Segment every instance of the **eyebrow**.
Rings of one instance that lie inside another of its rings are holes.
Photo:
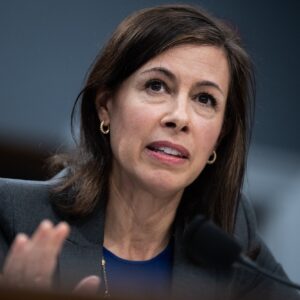
[[[166,68],[158,67],[153,67],[153,68],[146,70],[141,73],[142,74],[153,72],[159,72],[166,76],[170,79],[174,81],[176,81],[176,76],[171,72],[167,69]]]
[[[205,80],[197,83],[196,82],[196,86],[199,87],[212,87],[216,88],[224,97],[224,94],[221,88],[215,83],[211,81]]]
[[[175,81],[177,80],[175,75],[167,69],[162,67],[154,67],[152,68],[144,71],[140,74],[150,73],[153,72],[157,72],[161,73],[166,76],[171,80]],[[212,81],[206,80],[198,82],[194,85],[197,87],[212,87],[216,88],[224,97],[224,94],[222,90],[219,86],[219,85]]]

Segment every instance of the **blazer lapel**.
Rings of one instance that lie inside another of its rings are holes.
[[[174,258],[172,280],[172,298],[177,299],[201,299],[205,300],[218,299],[225,299],[229,298],[229,278],[232,277],[228,274],[232,271],[217,270],[211,267],[200,266],[191,262],[185,254],[183,240],[183,226],[178,226],[174,237]]]
[[[58,260],[57,273],[57,278],[60,288],[68,290],[72,290],[80,281],[87,276],[94,275],[102,277],[102,269],[101,264],[102,252],[102,248],[97,245],[83,246],[84,245],[75,244],[67,239]],[[63,287],[60,283],[63,282]]]
[[[94,275],[98,276],[102,279],[102,268],[101,264],[102,256],[102,250],[104,230],[104,207],[101,203],[95,210],[95,211],[84,220],[68,220],[71,227],[71,231],[69,236],[64,245],[58,260],[57,271],[56,276],[59,285],[62,281],[64,285],[60,287],[69,290],[74,288],[78,282],[87,276]]]

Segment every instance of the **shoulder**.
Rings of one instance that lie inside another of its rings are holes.
[[[245,254],[247,254],[251,259],[256,261],[261,267],[266,268],[269,272],[273,273],[277,273],[285,276],[280,264],[276,261],[271,252],[261,238],[258,231],[255,213],[252,205],[250,201],[244,196],[242,196],[237,213],[235,228],[235,232],[234,234],[236,238],[241,244],[243,248]]]
[[[255,261],[258,266],[268,271],[268,272],[283,278],[288,278],[280,264],[276,260],[260,236],[258,231],[255,213],[252,203],[243,195],[240,200],[239,206],[237,211],[234,236],[242,244],[244,251],[251,259]],[[282,299],[288,297],[288,299],[299,299],[296,292],[292,289],[286,288],[272,280],[268,279],[259,273],[250,271],[244,268],[236,269],[235,275],[238,285],[240,285],[240,292],[255,297],[258,295],[267,295],[275,299]]]
[[[28,234],[31,234],[40,222],[44,219],[49,219],[54,222],[58,221],[58,217],[52,207],[51,200],[52,192],[59,178],[55,177],[53,179],[46,181],[36,181],[12,179],[0,178],[0,226],[2,231],[7,234],[7,238],[12,239],[17,232],[24,232]]]
[[[242,194],[239,202],[237,210],[235,223],[234,234],[235,238],[240,242],[245,250],[250,250],[257,247],[257,224],[255,212],[252,203]]]

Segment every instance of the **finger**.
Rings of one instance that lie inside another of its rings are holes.
[[[93,276],[89,276],[83,279],[78,283],[73,292],[73,293],[78,294],[87,294],[92,295],[96,294],[98,290],[100,285],[101,279],[97,276],[91,275]]]
[[[43,251],[39,251],[40,260],[42,263],[38,265],[38,269],[35,273],[39,275],[39,279],[37,279],[40,283],[45,282],[43,283],[47,284],[51,281],[53,273],[57,263],[57,259],[58,255],[62,248],[64,242],[70,232],[70,228],[68,224],[64,222],[60,222],[57,226],[53,228],[47,240],[44,245]]]
[[[52,222],[48,220],[43,220],[35,231],[31,238],[32,243],[35,244],[42,243],[49,238],[49,236],[53,228],[54,227]]]
[[[16,237],[12,245],[5,262],[3,270],[4,279],[7,284],[23,285],[22,279],[26,263],[26,258],[29,240],[29,238],[25,234],[21,233],[16,236]]]
[[[43,220],[36,230],[29,241],[28,244],[27,256],[26,256],[24,264],[25,265],[24,270],[23,279],[24,283],[28,286],[47,286],[50,282],[49,280],[50,276],[49,272],[40,272],[41,267],[48,259],[46,254],[45,247],[47,247],[48,242],[51,237],[53,229],[53,224],[47,220]],[[46,281],[44,285],[43,283],[43,281]]]
[[[29,238],[24,234],[18,234],[10,250],[4,265],[3,272],[4,276],[3,277],[3,283],[12,286],[18,287],[22,287],[26,285],[24,278],[26,267],[26,259],[28,254],[29,242]]]
[[[56,250],[56,255],[58,255],[62,247],[63,243],[69,234],[70,233],[70,229],[69,225],[65,222],[61,222],[55,227],[55,231],[53,237],[53,245]]]
[[[61,222],[56,226],[51,229],[47,234],[46,238],[41,235],[40,239],[35,240],[32,246],[35,249],[39,249],[38,253],[40,260],[44,262],[44,264],[40,265],[41,267],[46,266],[53,268],[53,262],[57,260],[58,255],[61,250],[62,246],[70,231],[69,225],[65,222]],[[47,258],[47,260],[44,259]]]
[[[46,220],[41,223],[41,224],[36,232],[33,237],[30,246],[30,250],[31,254],[28,258],[27,262],[28,266],[26,269],[26,281],[31,282],[36,286],[45,288],[50,287],[53,273],[56,266],[58,253],[61,249],[63,242],[68,234],[69,232],[69,226],[65,223],[61,223],[54,227],[52,223]]]
[[[38,250],[42,249],[41,253],[46,254],[48,252],[55,256],[58,254],[61,249],[63,243],[70,231],[68,224],[64,222],[59,223],[56,227],[48,220],[44,220],[39,227],[32,238],[32,248]]]

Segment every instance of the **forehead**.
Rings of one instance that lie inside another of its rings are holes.
[[[160,67],[167,69],[175,75],[176,79],[180,81],[191,80],[207,80],[216,82],[222,86],[227,92],[229,83],[229,65],[225,51],[221,48],[213,46],[193,45],[187,44],[189,45],[180,45],[169,49],[156,56],[144,64],[136,73],[140,74],[148,69]]]

